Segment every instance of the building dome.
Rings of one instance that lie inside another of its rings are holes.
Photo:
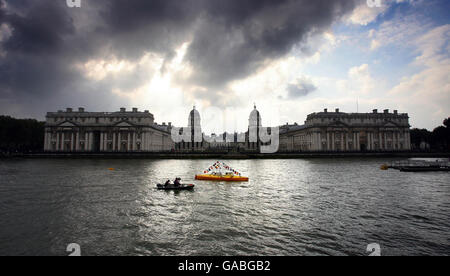
[[[261,118],[260,114],[255,105],[254,108],[250,114],[249,119],[249,126],[262,126]]]
[[[200,113],[196,110],[195,106],[194,106],[192,111],[190,112],[188,122],[188,127],[200,128],[201,126],[201,122]]]

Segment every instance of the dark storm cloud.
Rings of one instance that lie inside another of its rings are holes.
[[[289,84],[287,87],[288,95],[287,99],[295,99],[306,96],[313,92],[317,90],[317,87],[309,80],[305,78],[300,78],[293,84]]]
[[[309,35],[321,32],[354,8],[355,0],[296,0],[182,0],[82,0],[82,8],[67,8],[65,0],[0,0],[0,24],[6,24],[11,31],[11,36],[0,41],[0,98],[3,104],[7,99],[18,104],[51,98],[60,105],[91,103],[95,109],[104,104],[117,104],[121,101],[110,93],[113,88],[134,89],[150,79],[135,70],[125,77],[109,78],[100,82],[87,79],[76,66],[93,59],[104,59],[115,58],[136,61],[149,52],[161,54],[168,61],[174,57],[174,50],[187,41],[191,41],[185,58],[191,65],[194,73],[186,84],[203,87],[212,93],[224,90],[230,81],[244,78],[260,69],[266,64],[289,53],[294,46],[304,44]],[[31,104],[27,107],[43,113],[58,107]]]
[[[243,78],[256,71],[268,61],[282,57],[290,51],[292,47],[305,41],[307,36],[320,32],[330,26],[332,22],[354,8],[354,2],[346,0],[329,1],[325,0],[317,0],[313,1],[220,1],[220,5],[208,5],[210,12],[206,14],[202,24],[194,34],[194,40],[188,51],[188,58],[196,70],[194,80],[208,86],[220,86],[232,80]]]

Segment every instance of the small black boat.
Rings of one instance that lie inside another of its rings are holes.
[[[157,189],[160,190],[191,190],[196,186],[193,184],[183,184],[179,186],[176,186],[172,184],[166,185],[161,184],[157,184]]]
[[[418,166],[412,166],[410,167],[401,167],[399,170],[403,172],[434,172],[441,171],[448,172],[450,171],[450,167],[429,166],[422,166],[424,167]]]

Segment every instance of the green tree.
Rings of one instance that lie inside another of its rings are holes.
[[[426,129],[419,129],[415,128],[410,131],[411,143],[413,149],[420,149],[420,146],[422,142],[427,143],[431,145],[432,141],[432,133]]]
[[[15,119],[8,116],[0,116],[0,152],[18,152],[43,151],[44,138],[45,124],[46,123],[31,119]]]
[[[443,125],[448,129],[450,129],[450,117],[445,119],[444,118]]]

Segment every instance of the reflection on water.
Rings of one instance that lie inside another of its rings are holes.
[[[69,255],[64,251],[69,243],[80,243],[83,255],[365,255],[368,243],[380,243],[383,255],[397,255],[450,254],[450,174],[445,172],[403,173],[395,170],[381,171],[379,165],[393,160],[369,159],[304,159],[294,160],[223,160],[250,177],[249,183],[194,182],[193,176],[218,160],[0,160],[0,255]],[[180,176],[184,183],[196,183],[195,191],[170,192],[154,190],[155,184]]]

